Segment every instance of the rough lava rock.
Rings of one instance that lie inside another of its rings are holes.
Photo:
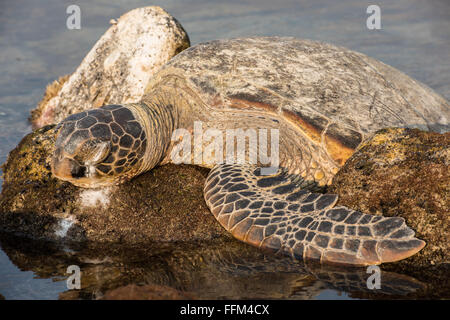
[[[368,213],[389,216],[400,216],[405,218],[407,222],[416,232],[418,237],[426,241],[428,245],[411,259],[417,264],[435,264],[445,262],[450,262],[450,169],[450,132],[442,134],[421,131],[416,129],[402,129],[386,129],[377,132],[372,139],[360,146],[359,150],[350,158],[333,179],[329,191],[339,194],[339,204]]]
[[[62,77],[48,86],[45,96],[36,109],[32,111],[31,120],[34,128],[38,128],[48,124],[56,123],[62,120],[70,114],[101,106],[106,104],[129,103],[139,101],[150,78],[159,68],[177,54],[190,46],[189,37],[178,21],[163,9],[159,7],[144,7],[130,11],[116,20],[112,20],[112,25],[93,47],[73,74],[69,76]]]
[[[442,134],[411,129],[396,128],[380,130],[368,141],[361,145],[335,176],[329,190],[340,195],[338,203],[360,211],[387,216],[399,216],[405,218],[408,225],[416,231],[416,236],[427,243],[424,249],[412,257],[393,264],[385,264],[385,269],[400,272],[406,271],[420,280],[427,282],[436,282],[436,288],[446,288],[448,294],[450,286],[450,234],[450,132]]]

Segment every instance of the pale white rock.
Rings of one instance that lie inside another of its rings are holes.
[[[108,188],[96,189],[84,189],[79,195],[79,205],[82,207],[88,207],[86,208],[96,207],[107,208],[110,202],[111,188],[107,187]]]
[[[93,47],[76,70],[62,85],[58,85],[56,90],[47,89],[46,96],[32,113],[32,123],[35,128],[61,121],[70,114],[101,106],[107,104],[129,103],[139,101],[149,80],[155,72],[175,55],[190,46],[188,35],[179,22],[162,8],[153,6],[135,9],[114,20],[112,25]]]
[[[70,228],[77,222],[76,218],[72,215],[68,215],[67,217],[61,218],[58,221],[56,226],[55,227],[55,236],[59,238],[65,238]]]

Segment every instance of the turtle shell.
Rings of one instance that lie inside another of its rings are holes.
[[[340,47],[320,42],[282,37],[258,37],[213,41],[196,45],[180,53],[167,63],[156,75],[147,88],[147,92],[160,85],[162,79],[172,75],[185,81],[187,85],[208,108],[258,109],[277,114],[297,125],[302,132],[312,141],[323,145],[338,164],[342,165],[360,143],[376,130],[388,127],[408,127],[441,132],[449,130],[450,106],[446,100],[421,83],[412,79],[396,69],[363,54]]]
[[[298,117],[322,131],[330,122],[336,122],[354,128],[358,128],[365,133],[384,127],[413,126],[424,130],[445,131],[449,130],[450,106],[446,100],[421,83],[412,79],[394,68],[360,53],[325,43],[286,37],[259,37],[228,40],[218,40],[196,45],[180,53],[165,65],[162,70],[175,68],[180,70],[200,95],[213,106],[221,106],[215,102],[217,98],[237,107],[241,104],[253,104],[259,108],[265,108],[284,112]]]

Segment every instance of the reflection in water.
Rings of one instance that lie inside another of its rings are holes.
[[[348,294],[363,293],[369,298],[373,290],[368,289],[366,282],[369,275],[364,267],[349,269],[323,266],[311,264],[305,265],[289,258],[266,255],[259,250],[236,241],[219,241],[206,243],[156,244],[130,248],[111,244],[95,245],[91,244],[65,245],[40,241],[33,241],[9,235],[1,234],[0,239],[1,247],[15,265],[23,271],[32,271],[36,277],[58,281],[59,299],[85,299],[116,298],[158,298],[207,299],[301,299],[324,298],[321,294],[331,290]],[[411,277],[381,271],[381,289],[376,290],[377,297],[406,297],[411,298],[425,286]],[[81,290],[69,290],[62,285],[69,276],[66,272],[69,265],[78,265],[82,271]],[[5,289],[0,285],[0,293]]]

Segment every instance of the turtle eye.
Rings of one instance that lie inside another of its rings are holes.
[[[92,156],[92,163],[96,164],[101,162],[109,155],[111,147],[111,145],[109,141],[102,141],[104,142],[97,143],[93,149],[91,154]]]
[[[81,163],[92,165],[97,164],[103,161],[110,153],[111,145],[109,141],[90,140],[84,143],[76,155],[75,159]]]

